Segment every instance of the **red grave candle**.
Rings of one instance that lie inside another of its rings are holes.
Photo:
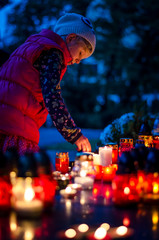
[[[69,157],[68,152],[59,152],[61,153],[56,153],[55,164],[56,171],[59,171],[64,174],[67,173],[68,173],[69,169]]]
[[[112,183],[113,193],[113,200],[114,204],[119,205],[127,205],[131,204],[138,203],[140,198],[139,196],[139,192],[137,188],[137,182],[138,184],[137,176],[134,174],[124,174],[120,175],[116,175]]]

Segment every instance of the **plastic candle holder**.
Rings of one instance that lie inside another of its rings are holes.
[[[146,180],[144,186],[144,193],[143,198],[144,202],[153,203],[158,203],[159,199],[159,173],[155,172],[157,173],[150,173],[146,174]]]
[[[128,152],[132,150],[133,148],[133,139],[131,138],[120,138],[119,154],[119,158],[123,152]]]
[[[107,182],[111,182],[114,178],[116,173],[116,168],[112,165],[106,167],[102,167],[103,181]]]
[[[120,205],[122,206],[127,205],[134,204],[138,203],[140,199],[139,194],[137,187],[138,180],[137,179],[137,175],[133,174],[123,174],[119,175],[116,175],[112,182],[113,196],[113,201],[115,205]]]

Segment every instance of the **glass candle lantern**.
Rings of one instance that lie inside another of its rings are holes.
[[[22,156],[19,158],[18,167],[18,175],[15,183],[12,189],[12,205],[13,209],[17,212],[18,215],[25,216],[29,216],[31,217],[38,216],[42,213],[43,209],[43,205],[44,195],[43,189],[40,184],[40,180],[38,177],[37,170],[37,166],[34,158],[29,154],[25,154],[27,155]]]
[[[144,191],[143,198],[144,202],[153,203],[158,203],[159,199],[159,173],[155,172],[153,173],[148,173],[146,176],[146,180],[144,184]]]
[[[113,164],[111,165],[106,167],[102,167],[103,181],[107,182],[111,182],[114,178],[116,173],[116,168],[115,164]]]
[[[123,152],[128,152],[132,150],[133,148],[133,139],[131,138],[120,138],[119,153],[119,155],[120,157]]]
[[[159,151],[154,148],[150,148],[152,149],[149,149],[149,152],[147,156],[145,167],[146,176],[146,180],[144,186],[144,192],[143,199],[145,202],[156,203],[159,201],[159,164],[158,160],[159,156]]]
[[[75,161],[74,166],[71,173],[74,181],[74,183],[81,184],[83,190],[84,189],[92,189],[93,187],[95,176],[95,170],[93,162],[93,155],[88,153],[77,153]]]
[[[142,123],[140,129],[138,136],[139,141],[140,140],[143,140],[145,145],[145,146],[150,148],[153,147],[153,138],[150,127],[148,123],[148,121],[147,123],[146,121]]]
[[[115,205],[119,205],[121,206],[134,204],[138,203],[140,199],[139,194],[137,187],[136,187],[138,182],[136,174],[119,174],[121,175],[116,175],[112,182],[113,196],[113,201]]]
[[[56,153],[55,164],[56,171],[58,171],[62,173],[63,174],[68,173],[69,171],[69,156],[68,152],[59,152],[61,153]]]
[[[137,173],[132,156],[130,151],[128,152],[123,152],[121,156],[118,161],[118,169],[114,178],[112,182],[113,196],[113,201],[115,205],[121,205],[121,206],[134,204],[138,202],[139,202],[140,197],[139,196],[139,191],[137,187],[138,181],[137,177]]]

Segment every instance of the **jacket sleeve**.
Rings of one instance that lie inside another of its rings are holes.
[[[81,129],[77,127],[70,114],[68,111],[61,94],[60,80],[60,76],[62,68],[63,60],[63,55],[61,51],[56,49],[50,49],[52,50],[43,51],[39,58],[38,58],[34,64],[34,67],[39,71],[40,75],[40,79],[44,101],[47,109],[56,128],[67,141],[73,144],[82,134]]]

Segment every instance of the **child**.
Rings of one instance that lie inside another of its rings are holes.
[[[89,140],[82,134],[81,129],[76,126],[67,109],[61,95],[60,82],[67,68],[67,65],[78,63],[83,59],[88,57],[94,52],[96,40],[92,25],[88,19],[78,14],[72,13],[67,13],[58,20],[54,28],[54,32],[50,30],[43,30],[38,34],[30,36],[25,42],[12,53],[10,57],[3,65],[0,70],[0,149],[4,152],[11,147],[15,147],[20,155],[30,151],[35,152],[39,150],[39,129],[44,123],[49,113],[56,128],[68,142],[76,145],[78,151],[91,151],[91,146]]]

